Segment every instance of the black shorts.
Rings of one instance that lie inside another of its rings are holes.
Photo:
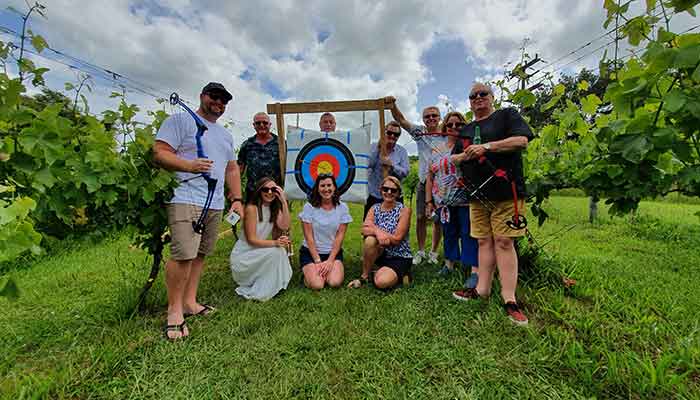
[[[313,258],[308,248],[302,245],[299,250],[299,255],[300,267],[302,268],[306,265],[314,262]],[[343,251],[344,250],[340,249],[335,259],[342,262],[343,260]],[[321,261],[326,261],[329,257],[330,254],[319,254]]]
[[[405,275],[411,276],[412,258],[408,258],[388,256],[383,253],[379,257],[375,262],[377,269],[379,269],[382,267],[389,267],[397,274],[398,278],[398,282],[401,283]]]

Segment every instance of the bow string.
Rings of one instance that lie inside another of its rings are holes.
[[[196,149],[198,158],[208,158],[204,150],[202,142],[202,137],[204,133],[208,128],[198,115],[194,112],[182,101],[177,93],[172,93],[169,99],[170,104],[174,106],[178,105],[184,109],[194,120],[197,130],[195,134]],[[200,215],[198,219],[192,222],[194,232],[202,235],[204,227],[217,185],[218,179],[212,178],[208,171],[200,174],[194,178],[201,177],[207,182],[207,196]]]

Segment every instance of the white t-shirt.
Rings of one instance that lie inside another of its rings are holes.
[[[212,210],[222,210],[224,206],[224,184],[226,167],[229,161],[236,161],[236,155],[234,151],[234,141],[230,132],[218,124],[210,122],[200,117],[208,129],[204,133],[201,139],[204,152],[214,162],[209,176],[218,180],[216,188],[211,205]],[[156,140],[162,141],[174,148],[178,157],[189,160],[197,159],[196,141],[195,136],[197,129],[194,119],[187,113],[180,113],[169,116],[162,124],[156,136]],[[170,203],[194,204],[203,208],[207,195],[208,189],[206,181],[198,174],[177,171],[176,175],[180,183],[176,189]]]
[[[347,224],[353,221],[349,213],[349,209],[345,203],[341,202],[333,210],[324,210],[322,207],[316,208],[307,202],[304,206],[302,212],[298,215],[301,221],[312,225],[313,235],[318,254],[330,254],[338,229],[341,224]],[[305,238],[302,246],[309,248]]]

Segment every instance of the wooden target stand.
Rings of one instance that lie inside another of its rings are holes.
[[[385,134],[385,119],[384,112],[386,109],[386,105],[384,98],[376,99],[341,101],[309,102],[285,103],[275,103],[267,104],[267,114],[275,114],[278,139],[281,175],[281,185],[284,185],[286,173],[286,140],[284,118],[284,114],[324,113],[329,112],[375,111],[378,111],[379,119],[379,136],[380,150],[382,157],[386,157]],[[388,168],[383,166],[383,174],[385,177],[388,173]]]

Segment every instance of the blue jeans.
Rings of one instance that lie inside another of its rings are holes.
[[[470,236],[469,206],[449,206],[450,222],[442,224],[443,228],[444,252],[445,258],[451,261],[460,261],[464,267],[471,266],[478,266],[478,241]]]

